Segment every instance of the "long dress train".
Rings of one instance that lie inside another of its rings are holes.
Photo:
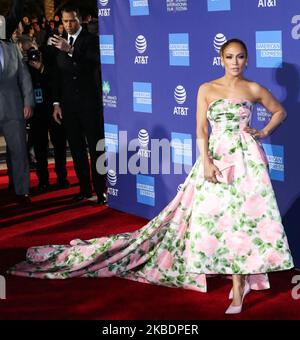
[[[105,277],[116,276],[142,282],[207,292],[206,274],[240,274],[249,275],[251,289],[269,289],[268,272],[286,270],[293,267],[293,262],[268,173],[266,158],[259,142],[243,130],[250,122],[254,103],[241,99],[219,99],[210,104],[207,113],[212,129],[209,141],[209,153],[224,174],[219,183],[214,184],[204,180],[202,162],[199,157],[177,195],[160,213],[143,227],[135,232],[118,234],[87,240],[72,240],[69,245],[51,245],[28,248],[26,260],[9,269],[9,273],[16,275],[39,278],[60,279],[75,277]]]

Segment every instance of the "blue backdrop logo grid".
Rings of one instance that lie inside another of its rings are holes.
[[[299,160],[300,86],[299,48],[300,44],[300,1],[290,0],[129,0],[116,1],[98,0],[99,14],[100,42],[105,109],[105,133],[111,181],[115,172],[117,179],[116,187],[110,186],[109,205],[114,208],[149,218],[155,217],[174,196],[186,177],[186,173],[178,174],[171,169],[171,175],[145,173],[131,174],[119,174],[119,168],[132,156],[138,156],[141,162],[151,162],[151,140],[155,139],[172,141],[174,136],[179,137],[172,151],[171,163],[174,167],[178,162],[193,164],[198,156],[195,137],[196,115],[196,96],[200,84],[221,76],[223,72],[218,52],[225,41],[232,38],[240,38],[248,45],[249,61],[245,76],[260,83],[271,91],[281,102],[288,112],[288,118],[270,137],[262,141],[270,166],[270,174],[282,216],[296,261],[300,265],[299,231],[295,229],[299,222],[300,200]],[[261,128],[269,122],[270,114],[260,105],[255,105],[252,126]],[[136,148],[128,150],[128,143],[138,137],[140,142],[146,137],[150,139],[146,149],[138,143]],[[118,140],[123,131],[127,140]],[[188,136],[189,142],[185,145],[181,142]],[[163,164],[167,161],[161,157],[158,163]]]

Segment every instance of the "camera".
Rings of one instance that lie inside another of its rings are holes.
[[[33,47],[31,47],[28,51],[27,53],[28,61],[35,61],[37,62],[41,61],[41,52]]]

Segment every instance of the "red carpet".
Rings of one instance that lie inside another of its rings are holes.
[[[298,274],[300,282],[300,272],[294,271],[275,273],[270,274],[271,290],[251,293],[245,300],[243,314],[229,317],[223,314],[229,303],[227,296],[230,289],[230,280],[215,277],[209,280],[209,293],[205,294],[184,290],[148,285],[117,278],[94,279],[42,280],[7,276],[4,271],[12,265],[24,259],[26,249],[31,245],[68,243],[73,238],[87,239],[109,234],[135,230],[145,224],[146,220],[105,207],[98,207],[89,202],[78,204],[67,203],[71,196],[78,191],[74,172],[70,170],[70,179],[73,185],[70,189],[50,192],[46,194],[36,195],[33,190],[33,205],[29,208],[19,208],[13,202],[13,196],[7,189],[7,178],[4,171],[0,172],[0,274],[6,277],[7,300],[0,300],[0,319],[77,319],[136,320],[142,319],[163,320],[238,319],[300,319],[300,299],[294,300],[291,294],[293,286],[291,282],[293,276]],[[31,180],[33,188],[37,181],[33,173]],[[56,180],[53,172],[50,180]]]

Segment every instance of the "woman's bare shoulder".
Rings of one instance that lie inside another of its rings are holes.
[[[205,90],[209,89],[210,85],[210,83],[208,82],[204,82],[206,83],[203,83],[199,85],[199,90]]]
[[[201,84],[199,87],[199,91],[205,92],[208,95],[215,90],[215,89],[219,84],[220,86],[220,77],[219,79],[215,79]]]
[[[262,87],[263,86],[259,84],[259,83],[252,80],[246,79],[244,79],[245,85],[251,90],[256,91],[261,89]]]
[[[251,93],[253,97],[258,98],[260,96],[261,92],[265,90],[265,87],[260,84],[257,82],[249,80],[247,80],[247,86]]]

